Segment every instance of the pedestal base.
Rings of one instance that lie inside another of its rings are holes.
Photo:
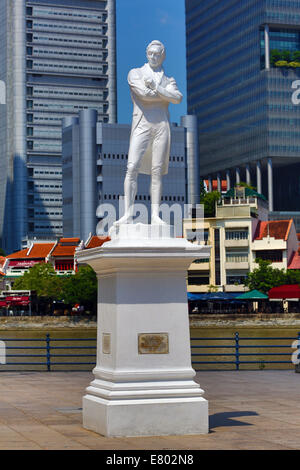
[[[208,433],[208,403],[202,396],[204,392],[194,380],[195,373],[191,365],[190,337],[187,305],[186,274],[188,267],[194,259],[208,257],[207,248],[191,244],[186,240],[169,237],[169,227],[139,225],[122,226],[113,239],[99,248],[77,252],[78,261],[92,265],[99,279],[97,365],[93,371],[95,378],[87,389],[83,401],[83,427],[106,436],[176,435]]]
[[[208,402],[204,398],[198,397],[170,399],[115,400],[113,401],[90,395],[86,395],[83,399],[83,426],[88,429],[106,436],[114,437],[174,435],[197,434],[201,434],[208,433]]]

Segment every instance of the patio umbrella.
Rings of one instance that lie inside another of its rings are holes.
[[[284,285],[276,287],[273,288],[269,290],[268,294],[270,300],[299,300],[300,298],[300,289],[299,285],[295,284],[297,285]]]
[[[252,301],[261,300],[267,300],[269,296],[257,290],[251,290],[253,291],[246,292],[236,297],[237,300],[254,300]]]

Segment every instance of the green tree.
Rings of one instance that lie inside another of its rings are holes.
[[[258,267],[254,269],[250,274],[249,272],[244,284],[251,290],[256,289],[266,294],[271,288],[286,284],[287,278],[287,274],[284,269],[273,268],[270,261],[263,260],[261,259],[257,259]]]
[[[4,250],[2,249],[4,248],[0,248],[0,256],[4,256],[5,258],[6,255]]]
[[[274,49],[270,51],[270,62],[272,66],[274,66],[276,62],[280,60],[282,56],[281,52],[277,49]]]
[[[205,189],[205,185],[203,180],[200,180],[200,200],[207,194]]]
[[[300,51],[294,51],[292,55],[292,60],[296,62],[300,62]]]
[[[280,60],[276,62],[275,65],[277,67],[287,67],[289,66],[289,62],[285,60]]]
[[[293,61],[289,63],[289,66],[295,69],[300,67],[300,62]]]
[[[300,271],[298,270],[287,270],[286,275],[286,284],[299,284],[300,286]]]
[[[200,200],[200,203],[204,205],[204,216],[207,217],[214,217],[215,215],[215,211],[216,203],[219,199],[220,201],[221,194],[217,191],[214,191],[206,193],[205,194]]]
[[[80,266],[77,273],[73,275],[65,277],[64,281],[63,292],[63,296],[65,303],[74,305],[74,304],[78,303],[84,306],[89,309],[96,310],[97,300],[97,279],[96,274],[93,269],[89,266]]]
[[[62,300],[63,296],[63,278],[57,275],[52,265],[48,263],[38,263],[32,267],[32,268],[21,277],[15,281],[14,285],[14,289],[31,290],[36,292],[37,296],[46,299],[51,300],[53,299],[58,300]]]
[[[212,284],[208,286],[208,292],[213,293],[218,292],[218,287],[214,285],[213,286]]]
[[[256,187],[249,184],[245,182],[238,182],[240,183],[236,183],[235,186],[236,187],[238,186],[247,188],[251,190],[255,190],[256,192]]]
[[[282,51],[281,55],[281,59],[284,61],[290,62],[291,60],[291,52],[289,50],[285,50],[283,51]]]

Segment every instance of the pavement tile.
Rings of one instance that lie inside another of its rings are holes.
[[[203,450],[262,449],[267,450],[300,449],[300,403],[299,396],[300,374],[296,374],[292,371],[237,371],[216,372],[206,371],[197,374],[196,379],[205,391],[205,398],[209,400],[210,426],[210,433],[206,435],[133,437],[119,438],[108,438],[82,428],[82,397],[86,387],[93,378],[91,373],[80,372],[58,373],[54,372],[20,373],[1,373],[0,396],[0,449],[21,449],[86,450],[90,449],[105,450],[174,450]]]
[[[87,435],[86,437],[76,437],[76,440],[82,444],[88,446],[92,450],[137,450],[146,449],[143,447],[136,446],[135,442],[122,438],[108,438],[101,436],[99,436],[93,432],[94,436]]]
[[[42,450],[42,447],[37,444],[33,442],[28,441],[20,442],[5,441],[1,441],[0,444],[0,450]]]

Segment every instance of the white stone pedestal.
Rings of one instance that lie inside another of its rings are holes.
[[[83,400],[83,427],[107,436],[117,436],[195,434],[208,433],[208,402],[202,397],[203,391],[193,379],[195,373],[191,366],[190,336],[188,316],[186,279],[188,267],[194,259],[209,256],[207,247],[200,247],[185,240],[165,236],[166,232],[156,227],[139,224],[124,227],[112,240],[101,247],[77,252],[78,262],[90,264],[97,273],[99,298],[98,311],[97,364],[93,371],[95,378],[91,383]],[[128,238],[122,238],[127,229]],[[139,234],[139,238],[134,237],[134,232]]]

